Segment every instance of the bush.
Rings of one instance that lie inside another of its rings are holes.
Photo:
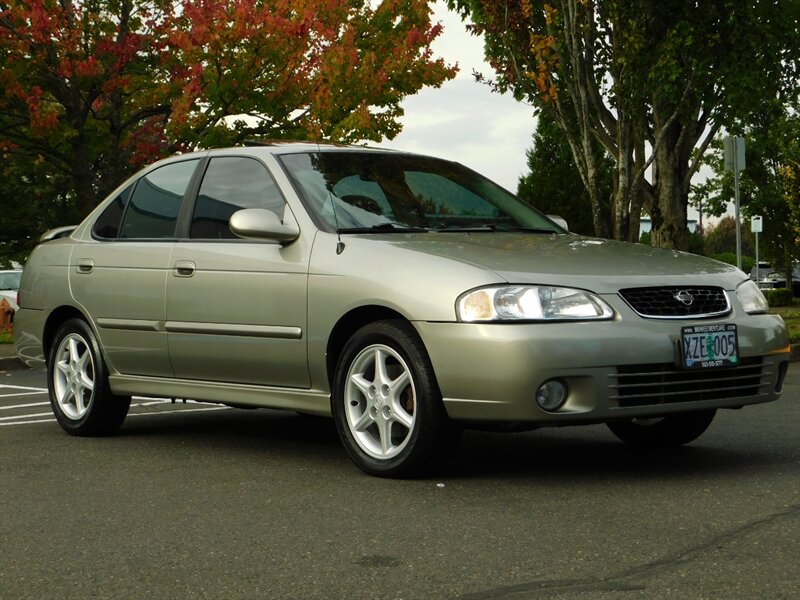
[[[770,306],[780,307],[791,306],[793,299],[793,291],[788,288],[778,288],[771,290],[765,290],[765,295]]]
[[[731,252],[723,252],[721,253],[709,254],[708,257],[735,266],[736,264],[736,254]],[[755,260],[752,256],[742,255],[742,271],[749,274],[755,264]]]

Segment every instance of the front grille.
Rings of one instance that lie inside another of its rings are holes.
[[[653,364],[622,366],[618,367],[610,385],[610,399],[617,403],[620,408],[748,397],[768,393],[771,370],[764,367],[762,357],[743,358],[737,367],[711,369],[679,370],[672,364]]]
[[[619,294],[632,309],[641,316],[655,318],[696,318],[716,316],[727,314],[730,310],[730,305],[725,291],[718,287],[700,287],[662,286],[664,287],[632,288],[620,290]]]

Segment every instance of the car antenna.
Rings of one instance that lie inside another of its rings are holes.
[[[326,187],[330,201],[337,235],[336,254],[339,255],[344,251],[345,245],[341,238],[340,228],[336,211],[334,197],[329,187],[326,182]],[[322,153],[319,138],[315,133],[315,141],[318,151],[318,155],[320,159]]]

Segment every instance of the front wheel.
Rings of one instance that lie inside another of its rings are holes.
[[[613,421],[606,424],[610,429],[621,441],[640,446],[661,447],[678,446],[688,443],[696,439],[707,430],[714,418],[716,410],[712,409],[671,415],[655,418],[639,418],[620,421]]]
[[[439,465],[449,456],[461,430],[447,417],[429,358],[421,341],[413,328],[403,321],[380,321],[368,325],[357,331],[345,346],[338,362],[331,402],[338,433],[349,455],[360,468],[371,475],[399,477],[415,476]]]
[[[106,367],[93,332],[86,322],[80,319],[70,319],[59,327],[49,353],[47,362],[49,395],[53,411],[58,422],[64,430],[73,435],[84,436],[107,435],[117,430],[128,414],[131,396],[117,396],[111,392],[108,381]]]

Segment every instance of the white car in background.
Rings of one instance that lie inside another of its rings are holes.
[[[14,311],[18,310],[17,299],[17,292],[19,288],[22,273],[22,269],[14,269],[10,270],[4,270],[0,271],[0,299],[5,299]]]

